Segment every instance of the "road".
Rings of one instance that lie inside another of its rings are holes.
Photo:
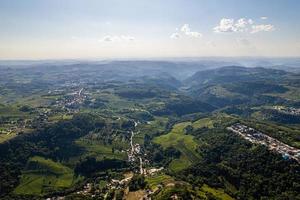
[[[144,172],[143,167],[144,162],[143,164],[143,158],[142,160],[140,149],[140,145],[138,144],[134,144],[133,142],[133,138],[135,134],[134,131],[131,131],[130,141],[130,145],[131,147],[129,151],[128,152],[128,156],[129,162],[136,162],[134,161],[139,160],[140,175],[141,174],[145,173]],[[135,120],[134,123],[134,127],[136,128],[138,124]]]

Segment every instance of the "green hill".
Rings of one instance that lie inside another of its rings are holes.
[[[27,164],[26,168],[22,173],[20,183],[13,193],[20,194],[31,194],[40,195],[48,193],[52,191],[62,190],[71,186],[75,183],[78,179],[74,177],[73,170],[65,166],[60,163],[52,161],[53,160],[43,158],[43,157],[37,156],[30,158]]]

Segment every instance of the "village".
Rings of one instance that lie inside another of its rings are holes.
[[[300,163],[300,149],[295,148],[283,143],[278,140],[271,137],[255,129],[239,123],[235,123],[226,129],[230,131],[237,134],[250,142],[267,146],[271,151],[274,151],[280,154],[281,154],[284,159],[293,159]]]
[[[130,195],[129,186],[130,182],[136,173],[146,177],[149,176],[154,176],[164,171],[164,167],[156,168],[150,166],[150,161],[146,158],[147,154],[143,153],[141,145],[137,143],[134,143],[133,139],[136,134],[139,134],[139,132],[134,132],[133,130],[129,132],[131,135],[129,143],[130,143],[130,147],[127,151],[128,162],[132,165],[132,169],[123,173],[123,179],[113,179],[115,178],[110,179],[106,176],[96,176],[91,179],[94,180],[106,180],[105,186],[100,187],[99,184],[95,185],[93,181],[88,181],[79,189],[73,192],[74,194],[86,196],[97,199],[104,193],[105,193],[104,199],[106,199],[109,192],[119,190],[123,190],[125,196]],[[151,200],[151,196],[156,193],[157,193],[162,189],[163,185],[159,185],[153,190],[149,188],[144,190],[142,194],[139,194],[142,200]],[[59,200],[64,199],[64,196],[56,196],[46,199],[49,200]],[[134,121],[134,130],[140,122],[138,121]]]
[[[56,100],[49,106],[44,106],[33,108],[28,108],[26,105],[26,111],[24,107],[24,112],[28,113],[27,117],[9,118],[11,117],[2,118],[0,121],[0,137],[1,135],[5,138],[12,138],[16,136],[24,133],[28,133],[35,129],[43,128],[46,124],[50,123],[56,119],[56,116],[61,116],[68,115],[70,116],[75,113],[79,112],[80,105],[84,103],[85,99],[87,99],[87,95],[83,93],[84,88],[80,88],[74,92],[66,94],[61,98]],[[48,94],[52,94],[59,91],[49,91]],[[58,92],[62,92],[62,90]],[[20,109],[22,110],[22,106]]]

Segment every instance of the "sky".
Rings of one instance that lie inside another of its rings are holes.
[[[113,58],[142,58],[185,57],[208,57],[212,56],[233,57],[245,56],[256,57],[300,57],[300,0],[294,0],[105,0],[0,0],[0,59],[90,59]]]

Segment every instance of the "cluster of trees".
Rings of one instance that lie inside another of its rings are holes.
[[[180,151],[173,147],[169,147],[165,149],[165,150],[160,147],[157,145],[152,145],[156,147],[152,150],[151,155],[152,153],[152,159],[155,163],[159,163],[165,166],[166,166],[174,159],[176,159],[180,157],[181,153]]]
[[[269,93],[283,93],[289,90],[286,87],[276,84],[260,81],[256,81],[254,82],[240,82],[237,84],[226,84],[224,85],[226,89],[227,89],[230,91],[242,94],[249,96],[252,96],[256,94]]]
[[[136,111],[127,115],[130,117],[130,118],[138,120],[142,122],[145,121],[150,121],[154,120],[154,116],[150,113],[145,111]]]
[[[158,91],[157,91],[150,89],[124,89],[116,92],[118,95],[124,98],[133,99],[137,99],[152,98],[158,96]]]
[[[299,194],[300,188],[300,168],[299,164],[292,160],[284,160],[280,155],[269,151],[265,146],[254,146],[250,143],[221,129],[215,129],[200,133],[201,139],[207,143],[205,149],[199,149],[203,158],[200,162],[196,163],[191,167],[176,175],[181,179],[187,181],[196,186],[200,186],[204,183],[214,187],[223,187],[227,193],[239,199],[296,199],[300,198]]]
[[[145,177],[142,175],[134,175],[131,180],[129,184],[129,190],[132,191],[136,191],[142,189],[144,189],[145,188],[147,184],[145,180]]]
[[[98,161],[93,157],[88,157],[83,160],[82,160],[76,165],[74,170],[75,174],[79,175],[83,175],[87,177],[89,177],[93,175],[95,173],[100,171],[104,171],[110,169],[119,169],[128,167],[128,165],[126,161],[115,159],[107,159],[99,161]]]
[[[295,124],[300,123],[300,117],[299,115],[295,115],[283,113],[273,109],[266,109],[264,110],[263,111],[264,115],[269,119],[276,122],[290,124]]]
[[[174,101],[167,102],[165,106],[163,107],[153,108],[149,110],[152,114],[161,116],[166,115],[175,115],[180,116],[201,112],[205,113],[210,112],[216,109],[216,107],[198,100],[195,100],[188,98],[183,97],[179,99]]]
[[[105,121],[101,118],[88,114],[83,114],[77,115],[70,121],[63,121],[40,130],[38,130],[34,133],[20,136],[0,145],[0,196],[8,195],[17,185],[19,181],[19,176],[21,175],[21,171],[25,166],[27,161],[31,156],[38,155],[50,158],[56,161],[68,160],[70,157],[78,155],[83,150],[74,144],[74,140],[87,134],[94,129],[99,129],[105,127]]]

